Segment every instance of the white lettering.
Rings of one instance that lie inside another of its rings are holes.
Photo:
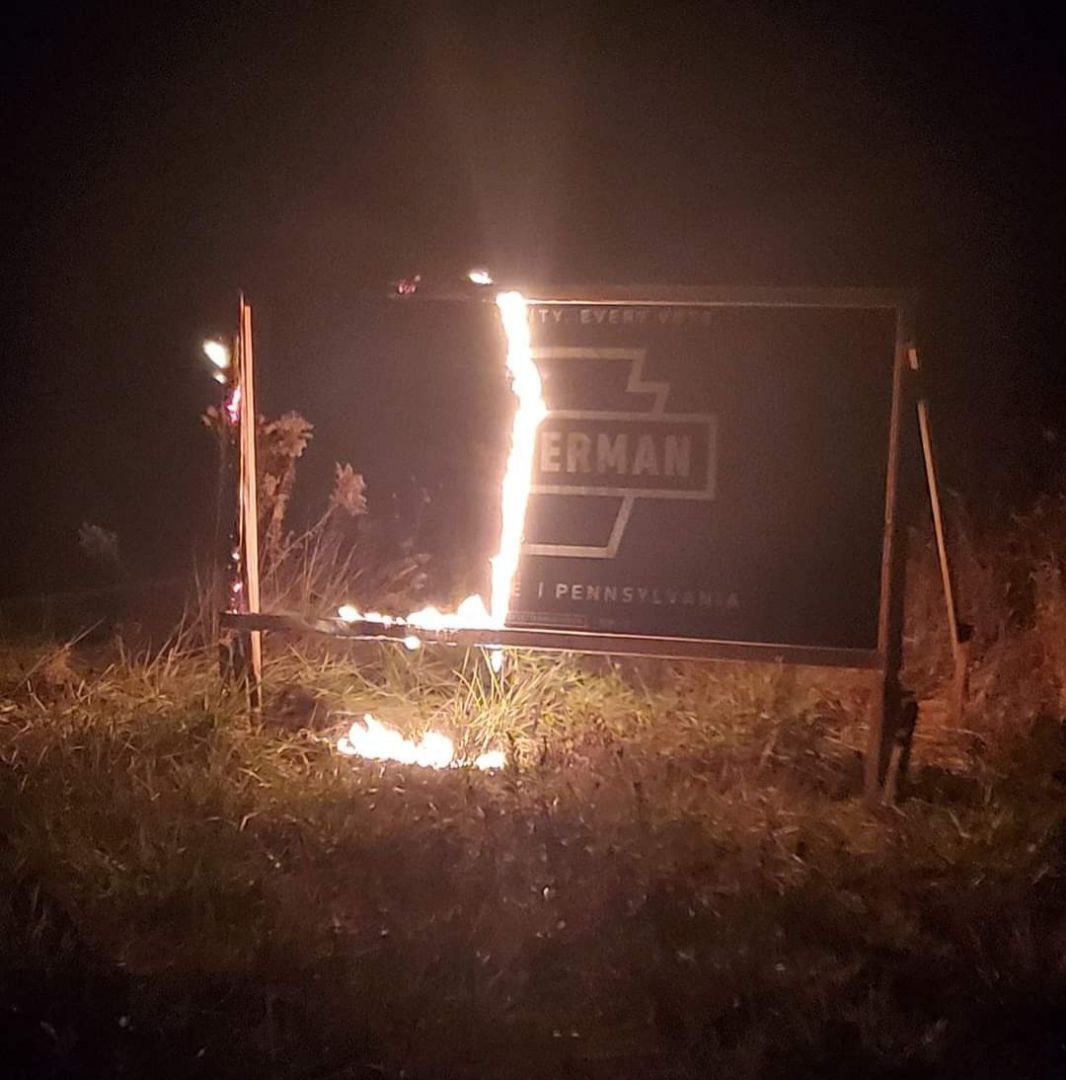
[[[691,453],[691,440],[690,436],[667,435],[665,439],[665,448],[664,475],[671,476],[688,477],[690,473]]]
[[[562,436],[561,432],[548,430],[542,433],[541,443],[540,467],[542,472],[559,472],[561,468],[561,444]]]
[[[734,592],[728,594],[711,590],[684,590],[674,587],[652,587],[615,584],[611,585],[567,582],[558,582],[553,585],[555,599],[591,603],[638,603],[642,604],[699,606],[721,610],[740,610],[741,604],[739,596]],[[543,598],[545,594],[545,584],[542,580],[537,586],[538,597]]]
[[[620,475],[625,475],[627,462],[627,437],[624,433],[616,435],[612,443],[611,436],[601,432],[597,439],[597,472],[606,473],[612,468]]]
[[[633,477],[646,473],[651,476],[659,476],[659,467],[653,437],[645,433],[638,441],[632,472]]]
[[[586,473],[591,471],[590,457],[592,442],[589,436],[580,432],[571,432],[567,434],[566,447],[566,472],[571,473],[579,472]]]

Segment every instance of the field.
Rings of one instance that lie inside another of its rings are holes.
[[[359,649],[328,654],[276,650],[269,656],[267,702],[260,717],[219,684],[214,654],[182,645],[134,658],[109,646],[7,648],[0,671],[0,769],[3,1041],[7,1076],[44,1077],[496,1078],[883,1077],[1052,1077],[1066,1074],[1066,741],[1058,721],[1029,719],[1008,730],[923,731],[905,800],[872,812],[858,799],[867,684],[810,670],[596,663],[514,656],[499,679],[478,658]],[[362,763],[335,753],[335,738],[365,710],[410,732],[439,727],[470,750],[505,747],[509,765],[495,773]]]

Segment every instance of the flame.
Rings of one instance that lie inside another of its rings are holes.
[[[430,606],[401,618],[374,612],[363,613],[348,603],[337,610],[339,617],[348,622],[377,622],[385,626],[407,626],[423,630],[500,628],[505,625],[519,559],[532,476],[536,431],[547,412],[538,368],[533,360],[526,300],[519,291],[498,293],[496,300],[507,343],[506,366],[517,402],[512,428],[511,444],[501,488],[501,526],[497,553],[490,560],[491,571],[489,605],[477,594],[467,597],[453,613]]]
[[[507,366],[517,403],[512,429],[511,447],[502,486],[502,520],[498,553],[491,559],[490,614],[494,625],[503,627],[509,610],[514,577],[517,571],[532,476],[536,431],[547,412],[539,371],[533,359],[526,300],[521,293],[515,291],[498,294],[497,301],[508,345]]]
[[[361,721],[352,723],[347,734],[338,740],[337,750],[347,756],[357,756],[370,760],[391,761],[428,768],[441,769],[468,764],[484,771],[502,768],[506,762],[505,754],[498,750],[485,752],[469,762],[456,759],[453,741],[439,732],[428,731],[416,742],[404,737],[400,731],[383,724],[370,714],[365,714]]]
[[[347,622],[365,621],[378,623],[386,627],[405,625],[406,619],[377,612],[371,612],[363,613],[350,604],[344,604],[338,610],[338,617]]]
[[[462,601],[455,612],[444,612],[433,606],[426,607],[410,614],[404,620],[404,624],[421,629],[430,630],[453,628],[488,628],[494,625],[480,595],[473,594]]]
[[[512,426],[511,444],[501,488],[501,527],[497,553],[490,560],[490,601],[488,607],[477,593],[466,598],[453,613],[430,606],[401,617],[374,612],[364,613],[349,603],[338,608],[338,617],[348,622],[374,622],[386,627],[400,626],[418,630],[502,628],[506,623],[520,552],[531,483],[536,430],[547,412],[538,369],[532,355],[526,299],[518,292],[498,293],[496,300],[507,342],[506,365],[517,404]],[[437,732],[428,732],[416,743],[367,714],[336,742],[338,751],[345,755],[441,769],[464,764],[483,770],[501,769],[506,761],[503,751],[491,750],[467,762],[456,760],[453,742]],[[502,649],[492,649],[488,655],[493,672],[500,672],[504,657]],[[416,633],[410,633],[402,641],[412,651],[422,644]]]

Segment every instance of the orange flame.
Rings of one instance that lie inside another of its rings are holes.
[[[492,558],[490,613],[493,625],[504,626],[509,609],[513,584],[517,571],[532,477],[536,432],[547,411],[543,398],[540,375],[532,353],[526,300],[519,292],[500,293],[496,299],[508,344],[507,366],[517,403],[512,429],[511,447],[502,486],[502,519],[498,553]]]
[[[547,410],[542,394],[540,374],[532,355],[526,300],[519,291],[499,293],[496,299],[507,343],[506,365],[517,404],[512,427],[511,444],[501,488],[501,527],[497,553],[490,560],[491,574],[488,608],[478,594],[467,597],[454,612],[444,612],[431,606],[412,613],[403,618],[360,612],[350,605],[341,606],[337,614],[346,621],[379,622],[386,626],[405,625],[418,629],[484,629],[504,627],[509,610],[514,579],[517,572],[532,476],[536,431]]]
[[[457,760],[452,740],[438,732],[428,731],[416,742],[404,737],[401,732],[380,722],[370,714],[365,714],[362,720],[352,723],[347,734],[338,740],[337,750],[347,756],[357,756],[368,760],[391,761],[428,768],[440,769],[466,765],[485,771],[501,768],[506,764],[503,751],[488,751],[470,760]]]

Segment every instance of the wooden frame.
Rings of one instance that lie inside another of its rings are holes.
[[[530,285],[515,281],[475,289],[437,288],[422,285],[409,297],[397,297],[404,302],[421,300],[494,302],[497,292],[512,289],[520,291],[529,303],[548,303],[581,305],[608,304],[615,306],[697,306],[837,308],[908,311],[913,305],[913,295],[908,289],[840,286],[832,287],[734,287],[635,285],[626,286]]]
[[[441,644],[464,647],[505,648],[674,659],[730,660],[834,667],[861,670],[880,670],[880,655],[877,651],[839,647],[813,647],[771,643],[756,643],[721,640],[514,627],[498,629],[454,629],[424,630],[402,624],[385,626],[378,622],[350,622],[337,618],[305,619],[297,616],[265,613],[258,614],[227,612],[222,615],[222,626],[247,631],[273,631],[319,634],[342,639],[401,642],[415,636],[420,643]]]
[[[905,373],[912,330],[911,295],[903,290],[883,288],[819,288],[652,286],[534,286],[515,283],[529,303],[642,306],[808,308],[890,310],[897,312],[889,424],[876,650],[684,638],[523,629],[424,631],[406,627],[384,627],[378,623],[346,623],[338,619],[305,619],[281,614],[226,612],[223,626],[256,635],[263,631],[317,633],[339,638],[400,640],[412,633],[423,641],[470,647],[504,647],[684,659],[718,659],[819,665],[878,671],[881,690],[871,712],[864,781],[866,796],[872,803],[879,800],[890,750],[902,710],[902,692],[899,682],[902,646],[902,583],[903,535],[899,520],[899,479]],[[415,296],[426,300],[491,302],[503,286],[437,289],[418,286]],[[250,382],[251,342],[247,341],[248,377]]]

